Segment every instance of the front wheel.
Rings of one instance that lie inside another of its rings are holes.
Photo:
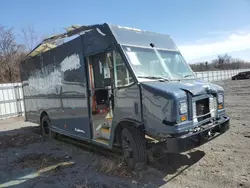
[[[141,164],[144,166],[146,165],[147,161],[146,143],[142,133],[136,128],[134,127],[127,127],[122,130],[122,147],[124,156],[127,164],[130,169],[134,169],[135,168],[137,164]]]

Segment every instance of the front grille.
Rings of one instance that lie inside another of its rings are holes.
[[[206,119],[211,117],[211,115],[209,105],[209,98],[207,98],[200,100],[196,101],[196,113],[197,121],[199,122]]]

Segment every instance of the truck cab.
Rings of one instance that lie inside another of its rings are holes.
[[[111,149],[118,147],[122,148],[123,153],[129,164],[133,166],[138,162],[147,163],[147,147],[149,142],[153,140],[164,144],[167,152],[183,152],[198,146],[225,132],[229,129],[229,117],[225,114],[224,97],[224,91],[222,87],[196,78],[192,70],[186,62],[170,36],[128,27],[108,24],[83,26],[58,37],[75,35],[80,35],[69,42],[42,52],[39,59],[34,60],[38,55],[33,55],[35,50],[28,55],[20,67],[25,99],[26,119],[32,121],[38,122],[41,126],[43,134],[59,133]],[[45,41],[55,40],[57,37],[53,37]],[[38,65],[33,65],[36,60]],[[41,94],[45,97],[41,100]]]

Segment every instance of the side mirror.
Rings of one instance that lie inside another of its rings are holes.
[[[111,86],[112,84],[111,78],[105,78],[104,81],[104,85],[107,86]]]

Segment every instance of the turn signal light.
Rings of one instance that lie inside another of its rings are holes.
[[[222,109],[223,107],[221,103],[219,106],[218,104],[218,109]]]
[[[181,117],[181,121],[186,121],[187,120],[187,116],[186,115],[182,115]]]

